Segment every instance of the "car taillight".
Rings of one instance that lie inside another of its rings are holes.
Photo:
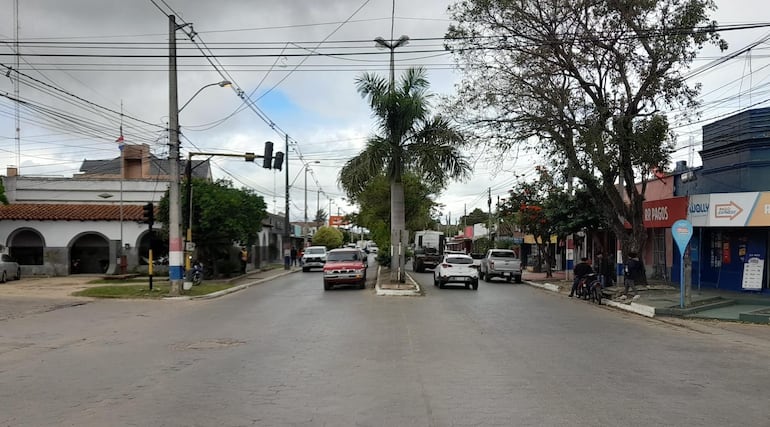
[[[442,267],[446,268],[451,267],[453,266],[450,264],[443,263],[442,266]]]

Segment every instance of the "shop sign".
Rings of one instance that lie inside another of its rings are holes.
[[[646,228],[661,228],[670,227],[676,221],[680,219],[687,219],[688,202],[687,197],[676,197],[672,198],[649,201],[645,201],[643,205],[643,223]]]
[[[744,193],[718,193],[702,195],[694,195],[689,197],[687,212],[687,219],[696,227],[721,227],[770,226],[770,192],[746,192]]]

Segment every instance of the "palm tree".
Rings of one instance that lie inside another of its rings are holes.
[[[429,111],[431,94],[426,91],[429,85],[423,68],[409,68],[397,84],[393,84],[384,78],[367,72],[356,80],[357,90],[369,103],[379,128],[379,133],[370,137],[364,150],[346,163],[340,172],[338,181],[352,199],[362,192],[374,176],[384,173],[389,178],[391,197],[391,253],[393,261],[391,265],[391,281],[403,282],[404,278],[404,252],[408,234],[405,229],[403,173],[407,171],[415,173],[428,183],[441,189],[449,179],[464,179],[470,176],[471,167],[460,152],[460,148],[465,142],[463,135],[441,116],[430,116]]]

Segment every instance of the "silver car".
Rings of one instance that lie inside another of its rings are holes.
[[[18,281],[21,277],[21,272],[19,264],[8,254],[2,254],[0,257],[0,283],[4,283],[10,278]]]

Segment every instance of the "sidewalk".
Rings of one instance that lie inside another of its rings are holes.
[[[649,317],[666,316],[760,323],[770,324],[770,296],[756,293],[745,293],[710,289],[692,290],[689,302],[684,309],[680,308],[680,295],[679,288],[666,284],[651,281],[648,285],[637,287],[637,295],[629,300],[622,295],[624,288],[618,284],[604,289],[605,298],[602,300],[602,304]],[[567,295],[571,287],[572,281],[566,279],[565,271],[555,271],[552,278],[547,278],[545,273],[524,272],[524,282],[533,286]]]

